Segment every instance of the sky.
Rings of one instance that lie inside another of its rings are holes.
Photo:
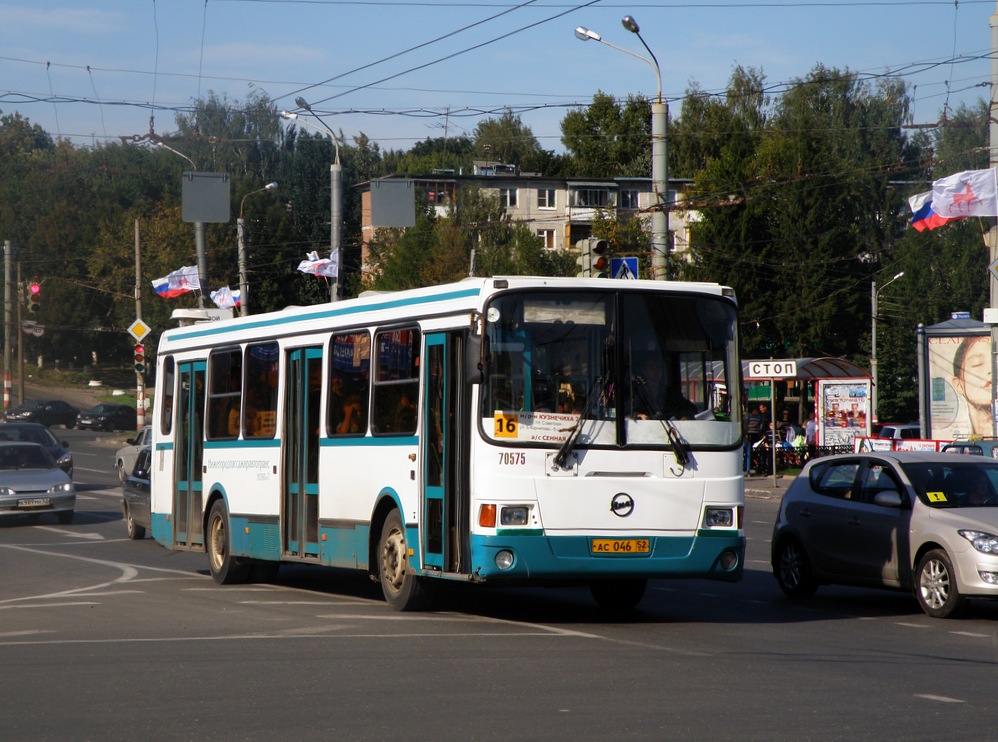
[[[990,16],[997,12],[994,0],[748,1],[627,2],[623,0],[467,0],[111,0],[0,2],[0,114],[18,114],[78,146],[137,140],[151,132],[164,137],[177,130],[175,115],[210,93],[241,103],[256,89],[269,95],[279,108],[303,113],[294,100],[301,95],[326,125],[343,131],[348,141],[362,133],[383,148],[405,150],[428,138],[472,134],[478,122],[510,110],[529,126],[543,148],[561,153],[560,122],[568,110],[588,104],[598,90],[617,97],[657,95],[657,77],[642,38],[660,64],[662,89],[673,118],[681,115],[681,98],[692,82],[709,93],[722,93],[736,65],[761,70],[773,91],[822,65],[870,76],[902,74],[914,103],[914,123],[938,122],[943,110],[989,97]],[[573,31],[582,25],[629,54],[594,40],[579,41]],[[624,28],[620,21],[628,14],[640,25],[640,37]]]

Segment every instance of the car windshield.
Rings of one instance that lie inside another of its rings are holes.
[[[47,469],[55,467],[51,457],[43,448],[35,446],[0,446],[0,469],[12,470],[21,469]]]
[[[115,408],[112,405],[100,404],[87,411],[91,414],[108,414],[113,412]]]
[[[49,430],[43,427],[33,428],[23,428],[19,427],[11,428],[0,426],[0,440],[11,440],[35,443],[45,446],[50,446],[57,445],[58,442]]]
[[[902,466],[922,502],[929,507],[938,508],[989,507],[998,505],[998,462],[967,457],[955,457],[953,462],[909,463]]]

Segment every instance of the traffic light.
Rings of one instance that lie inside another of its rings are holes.
[[[31,282],[28,287],[28,308],[30,312],[35,313],[40,311],[41,307],[40,303],[41,295],[41,285],[37,282]]]
[[[588,241],[588,246],[590,274],[593,277],[606,278],[608,275],[608,256],[606,255],[608,248],[608,243],[606,240],[590,237]]]
[[[578,250],[580,254],[576,261],[579,268],[577,275],[578,278],[588,277],[590,274],[590,264],[589,243],[588,239],[576,241],[575,246]]]
[[[577,241],[576,246],[580,253],[576,261],[579,268],[578,277],[607,277],[608,259],[606,254],[608,250],[608,241],[593,237]]]
[[[134,368],[136,372],[140,374],[144,373],[145,367],[144,348],[144,344],[136,344],[134,347]]]

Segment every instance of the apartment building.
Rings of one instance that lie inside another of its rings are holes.
[[[392,225],[372,223],[372,184],[403,181],[410,185],[414,192],[423,194],[441,216],[448,216],[457,205],[461,189],[476,187],[495,195],[512,219],[527,224],[549,250],[573,249],[576,242],[590,236],[595,215],[600,211],[615,213],[620,219],[641,218],[650,220],[654,199],[651,178],[554,178],[535,173],[517,172],[513,166],[477,161],[471,174],[442,171],[424,175],[395,175],[359,184],[362,196],[362,245],[364,266],[368,264],[366,246],[378,227]],[[697,214],[678,207],[684,202],[684,190],[689,182],[684,180],[669,180],[669,202],[673,205],[669,213],[669,230],[672,235],[673,254],[681,258],[689,250],[689,228]]]

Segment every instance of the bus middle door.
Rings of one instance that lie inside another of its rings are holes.
[[[322,367],[322,347],[290,349],[287,360],[286,419],[283,435],[285,480],[284,485],[283,520],[284,553],[292,556],[313,558],[319,556],[318,529],[320,410]]]
[[[464,539],[463,534],[469,533],[467,487],[468,445],[462,446],[458,442],[467,439],[465,388],[460,382],[462,369],[455,359],[459,358],[463,339],[459,334],[441,333],[426,333],[425,338],[426,347],[423,371],[424,400],[421,436],[422,446],[422,510],[421,547],[423,568],[448,572],[461,571]]]
[[[206,361],[178,363],[179,386],[177,396],[177,412],[174,491],[173,496],[173,533],[174,545],[179,548],[202,548],[204,544],[202,513],[203,506],[202,473]]]

